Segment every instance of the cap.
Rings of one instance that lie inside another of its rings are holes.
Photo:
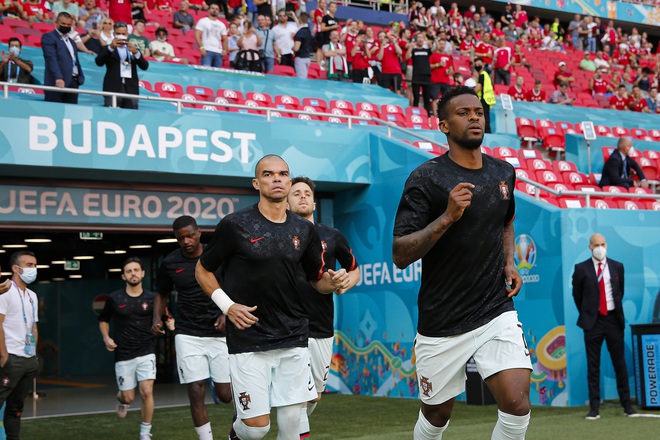
[[[584,54],[585,55],[589,56],[590,54],[590,52],[589,51],[585,51]]]
[[[559,62],[558,66],[560,67],[562,66],[566,66],[566,63],[562,61],[563,62]]]

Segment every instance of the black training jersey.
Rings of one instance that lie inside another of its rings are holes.
[[[449,336],[466,332],[485,324],[500,314],[513,309],[513,300],[507,297],[504,278],[503,227],[514,220],[515,210],[513,191],[515,184],[514,167],[503,161],[483,154],[483,168],[476,170],[463,168],[454,162],[446,154],[423,163],[412,172],[406,183],[395,220],[394,236],[404,236],[422,229],[437,218],[446,210],[449,194],[458,183],[465,182],[475,184],[471,204],[456,223],[452,225],[422,259],[422,279],[418,299],[419,316],[418,333],[430,337]]]
[[[120,289],[108,295],[104,308],[99,317],[99,321],[108,322],[114,317],[114,324],[113,339],[117,346],[115,350],[115,361],[119,362],[154,353],[154,339],[151,333],[155,292],[144,290],[139,297],[132,297],[126,293],[126,289]]]
[[[320,239],[312,223],[288,211],[286,220],[282,223],[272,223],[260,213],[257,204],[223,218],[218,225],[211,240],[200,259],[202,266],[209,271],[214,271],[221,266],[223,270],[223,289],[233,301],[248,306],[258,306],[253,313],[260,321],[246,330],[239,330],[227,319],[227,340],[229,353],[254,352],[296,347],[306,347],[308,336],[308,320],[298,291],[296,275],[300,264],[309,280],[319,280],[324,270],[323,253]]]
[[[416,47],[412,49],[411,56],[412,63],[413,69],[413,77],[427,76],[431,75],[430,61],[429,60],[431,54],[431,50],[427,48],[418,48]]]
[[[181,249],[177,249],[165,257],[161,264],[158,279],[158,290],[161,295],[167,296],[174,290],[178,292],[177,299],[176,334],[180,334],[199,337],[220,337],[225,336],[224,332],[220,332],[213,326],[222,312],[199,285],[195,277],[195,271],[198,258],[189,258],[184,255]],[[217,270],[216,277],[220,279],[219,275]]]
[[[328,338],[334,335],[333,321],[334,317],[334,309],[333,294],[321,294],[308,282],[302,269],[298,277],[298,285],[306,309],[309,322],[309,338]],[[349,244],[341,232],[331,227],[316,223],[316,229],[319,235],[324,253],[324,258],[326,269],[335,269],[338,261],[341,267],[349,271],[354,270],[358,265]]]

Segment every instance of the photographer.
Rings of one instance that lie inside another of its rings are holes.
[[[95,61],[98,66],[107,66],[103,84],[103,91],[139,95],[139,81],[137,73],[137,67],[147,71],[148,63],[139,50],[128,39],[127,23],[117,22],[114,26],[114,38],[108,46],[103,47]],[[133,109],[138,109],[138,99],[118,98],[116,102],[118,107]],[[104,97],[106,107],[112,107],[112,96]],[[159,27],[157,34],[162,31]]]
[[[369,74],[370,60],[372,56],[371,46],[368,41],[366,31],[360,30],[357,37],[356,42],[351,52],[353,59],[353,64],[351,74],[352,79],[354,83],[370,83]]]
[[[401,66],[399,59],[402,55],[402,50],[398,43],[398,38],[394,35],[388,35],[382,31],[378,34],[381,45],[377,58],[382,63],[382,73],[379,85],[387,89],[392,89],[396,94],[401,94],[401,79],[402,73]]]

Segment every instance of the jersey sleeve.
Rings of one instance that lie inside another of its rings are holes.
[[[203,268],[210,272],[215,272],[221,265],[223,261],[231,255],[232,250],[234,247],[233,232],[231,222],[225,218],[219,222],[209,244],[206,247],[199,261]]]
[[[428,225],[431,207],[430,198],[428,195],[423,183],[423,173],[418,169],[413,172],[406,183],[396,214],[393,236],[404,236],[420,230]]]
[[[342,233],[338,232],[336,240],[335,256],[341,267],[350,272],[358,267],[358,265],[351,248],[348,242]]]
[[[114,301],[111,296],[108,296],[105,303],[104,307],[102,311],[98,318],[100,322],[110,322],[112,316],[114,312]]]
[[[515,193],[516,175],[514,170],[510,179],[510,201],[505,220],[505,225],[510,224],[514,220],[515,216]]]
[[[0,295],[0,314],[4,315],[6,316],[8,312],[8,296],[10,292],[11,294],[11,290],[4,294]]]
[[[166,261],[164,259],[160,266],[158,273],[158,294],[164,297],[168,297],[174,289],[174,284],[167,271]]]
[[[324,251],[321,244],[321,240],[314,226],[310,222],[310,232],[308,238],[309,242],[305,250],[301,260],[301,265],[305,273],[306,279],[309,281],[315,281],[320,279],[326,269],[324,258]]]

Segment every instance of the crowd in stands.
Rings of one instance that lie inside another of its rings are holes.
[[[438,97],[457,84],[474,85],[484,104],[494,105],[494,95],[508,93],[513,99],[562,105],[583,105],[660,114],[657,97],[660,63],[647,34],[634,28],[629,34],[598,17],[576,15],[564,28],[558,18],[544,24],[539,17],[530,17],[522,5],[505,4],[503,13],[492,13],[483,6],[462,8],[455,1],[446,8],[437,0],[431,4],[414,1],[410,4],[408,22],[394,22],[383,28],[366,25],[363,21],[348,19],[344,22],[336,18],[337,3],[319,0],[317,9],[308,14],[302,1],[270,0],[184,0],[176,4],[166,0],[92,0],[58,0],[52,3],[45,0],[8,0],[0,5],[3,21],[23,20],[44,33],[58,13],[68,12],[76,25],[68,35],[80,52],[97,55],[115,39],[113,31],[116,22],[127,22],[130,42],[149,60],[176,63],[189,63],[268,73],[272,72],[332,80],[376,84],[407,96],[412,106],[421,103],[431,114],[435,114]],[[34,43],[31,32],[12,36],[15,49],[2,56],[2,79],[23,80],[30,67],[21,68],[18,60],[23,37]],[[540,61],[544,63],[544,72],[534,71]],[[554,72],[549,72],[548,60],[555,61]],[[483,70],[476,70],[477,60],[483,61]],[[548,53],[547,59],[539,60],[538,53]]]

